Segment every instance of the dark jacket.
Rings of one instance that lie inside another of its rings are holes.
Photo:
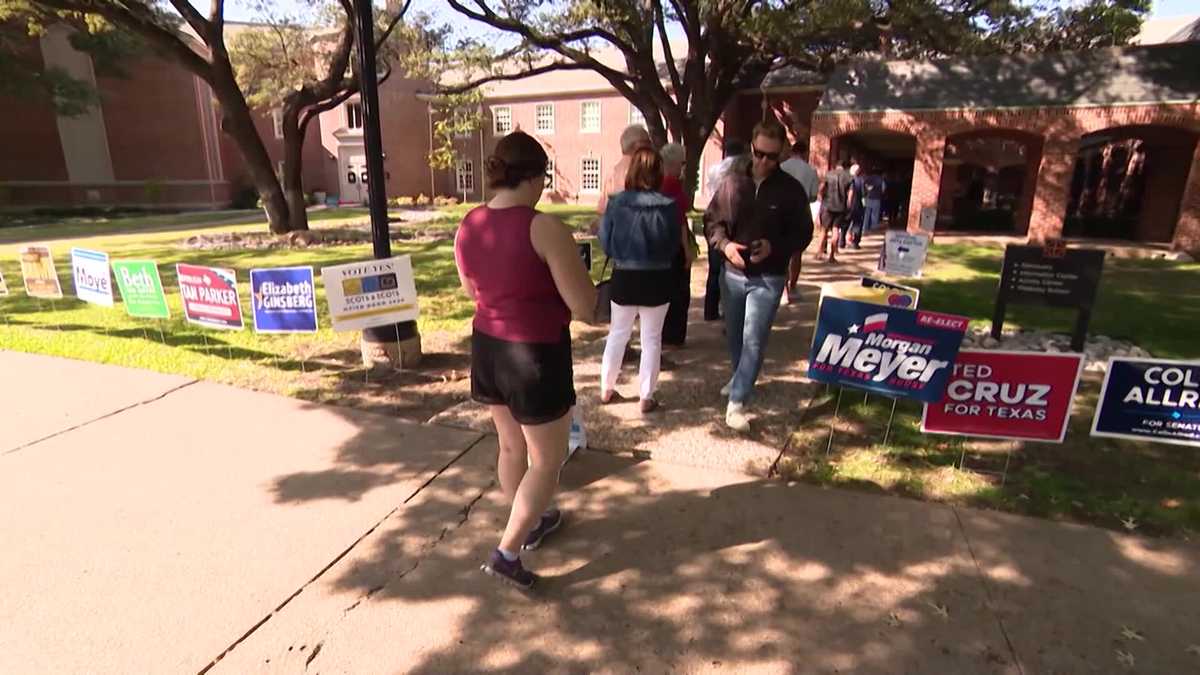
[[[842,213],[849,210],[850,189],[853,179],[843,166],[837,166],[826,174],[824,182],[824,189],[822,201],[822,209],[831,213]]]
[[[767,239],[771,246],[771,254],[759,263],[749,263],[750,250],[743,251],[743,258],[747,263],[745,274],[749,276],[762,275],[785,275],[790,257],[806,249],[813,239],[813,225],[807,196],[801,184],[785,172],[777,169],[756,187],[754,180],[748,175],[726,174],[704,213],[705,233],[710,245],[721,251],[729,241],[748,246],[755,240]]]
[[[622,191],[609,197],[599,232],[599,244],[618,269],[631,270],[662,270],[671,268],[673,260],[682,247],[681,236],[682,225],[675,200],[660,193],[648,191]]]

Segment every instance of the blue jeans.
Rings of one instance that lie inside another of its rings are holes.
[[[846,226],[842,228],[839,241],[839,248],[844,249],[847,247],[847,237],[849,236],[850,243],[857,244],[861,242],[863,232],[865,211],[858,210],[851,213],[850,217],[846,221]]]
[[[730,384],[730,402],[745,403],[750,398],[762,365],[770,331],[779,306],[785,283],[785,276],[745,276],[727,265],[721,282],[725,300],[725,317],[728,343],[734,372]]]
[[[714,321],[720,319],[720,306],[722,279],[725,258],[721,252],[710,246],[708,250],[708,271],[704,307],[704,321]]]
[[[866,232],[872,232],[878,227],[881,221],[882,204],[880,200],[875,200],[867,199],[865,202],[865,207],[863,223],[863,230]]]

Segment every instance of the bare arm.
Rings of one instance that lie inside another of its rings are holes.
[[[461,286],[466,294],[472,301],[476,300],[476,291],[473,283],[463,272],[460,256],[458,238],[461,234],[463,230],[459,228],[455,238],[455,261]]]
[[[559,218],[546,214],[539,214],[534,218],[531,228],[531,241],[536,252],[547,263],[559,293],[570,309],[575,319],[589,323],[594,323],[596,291],[588,272],[581,263],[577,247],[569,229]]]

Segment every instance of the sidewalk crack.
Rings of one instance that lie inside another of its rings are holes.
[[[1025,675],[1024,667],[1000,614],[997,610],[993,596],[991,583],[984,572],[976,554],[964,524],[957,508],[951,504],[950,508],[954,514],[955,518],[972,559],[977,573],[983,583],[986,604],[996,621],[1008,648],[1010,655],[1020,674]]]
[[[159,401],[176,392],[200,382],[197,378],[172,388],[154,397],[140,401],[83,422],[66,429],[61,430],[0,453],[0,456],[5,456],[33,446],[56,437],[66,434],[92,424],[115,416],[130,410]]]

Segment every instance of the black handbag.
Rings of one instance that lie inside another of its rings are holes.
[[[602,268],[601,279],[596,285],[597,297],[594,315],[596,324],[608,324],[611,320],[611,303],[612,297],[611,274],[606,280],[604,277],[608,269],[611,259],[606,256],[605,264]]]

